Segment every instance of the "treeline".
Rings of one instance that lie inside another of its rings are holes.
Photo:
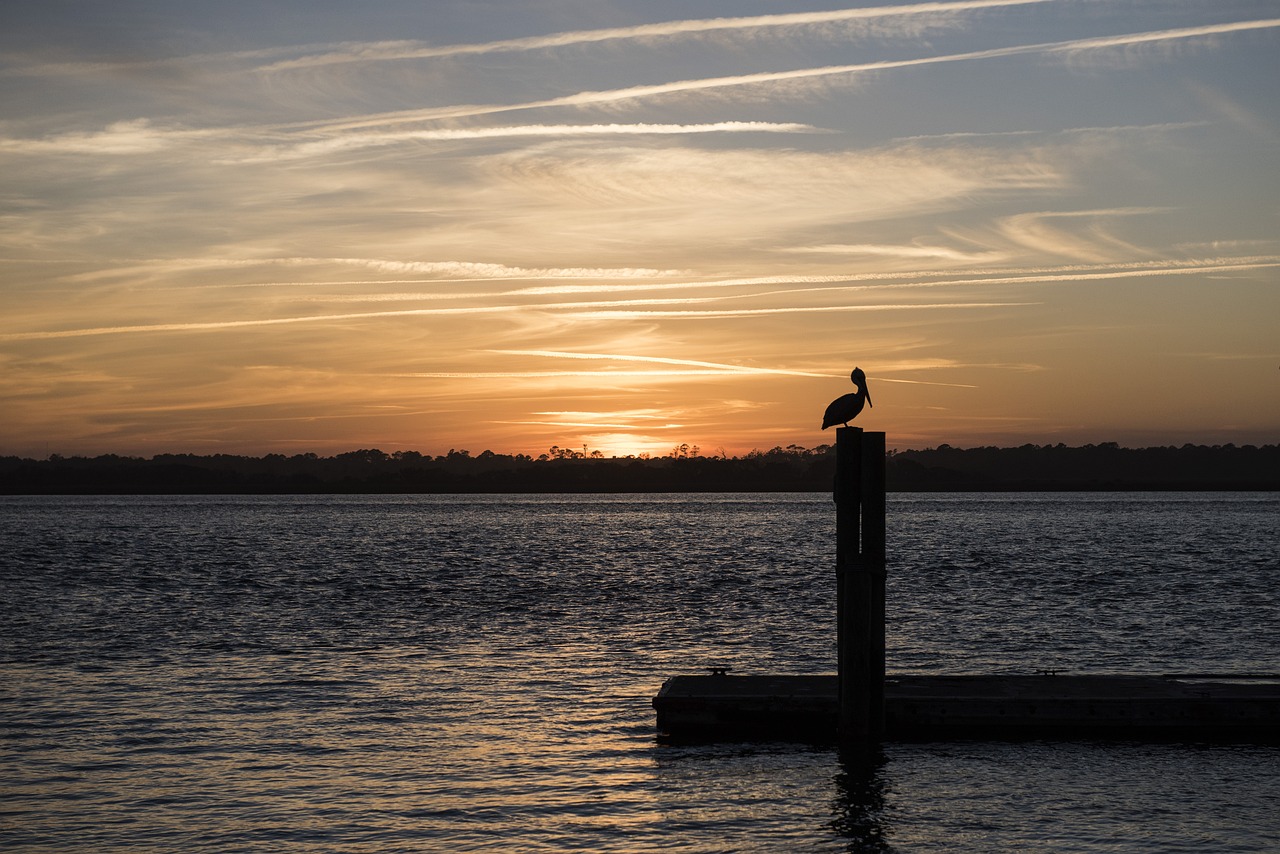
[[[93,457],[50,457],[44,461],[0,456],[0,494],[160,494],[649,492],[830,491],[836,462],[833,445],[810,448],[792,445],[735,457],[702,455],[696,447],[678,446],[665,458],[605,457],[598,452],[553,449],[537,457],[457,450],[436,457],[406,450],[389,454],[372,448],[325,457],[312,454],[263,456],[161,454],[149,459],[112,455]],[[886,457],[887,486],[892,491],[1131,490],[1280,490],[1280,446],[1218,445],[1125,449],[1112,442],[1081,447],[1024,445],[1016,448],[937,448],[891,452]]]

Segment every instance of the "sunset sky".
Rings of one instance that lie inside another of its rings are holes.
[[[683,442],[714,454],[835,441],[818,427],[827,402],[849,391],[853,366],[866,370],[874,403],[855,423],[887,432],[889,447],[1117,442],[1127,446],[1280,442],[1280,5],[1273,0],[961,0],[857,6],[803,1],[441,0],[175,3],[164,0],[19,0],[0,7],[0,454],[333,453],[357,449],[540,453],[552,445],[660,455]]]

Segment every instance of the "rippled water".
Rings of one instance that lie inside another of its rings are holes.
[[[1280,849],[1280,747],[1252,745],[1018,743],[888,744],[878,767],[844,769],[833,750],[792,745],[658,746],[649,701],[666,676],[726,663],[735,672],[830,672],[833,668],[833,515],[827,495],[797,495],[22,498],[0,500],[0,846],[13,850],[248,851],[542,850],[1265,851]],[[1080,672],[1280,671],[1280,494],[890,495],[888,669],[917,672],[1025,672],[1044,667]]]

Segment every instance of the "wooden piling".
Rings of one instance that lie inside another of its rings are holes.
[[[1280,742],[1280,674],[1058,675],[885,676],[885,435],[848,427],[836,431],[836,534],[838,675],[772,676],[729,676],[723,668],[713,668],[711,675],[671,676],[653,700],[662,740],[776,739],[821,742],[838,741],[846,767],[862,768],[874,760],[882,740],[974,738],[1140,738]]]
[[[847,426],[837,430],[834,500],[837,508],[837,595],[838,729],[841,745],[850,748],[877,744],[884,737],[885,609],[885,435]]]

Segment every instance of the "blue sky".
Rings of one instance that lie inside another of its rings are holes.
[[[330,452],[361,448],[527,452],[585,445],[609,454],[660,453],[682,443],[729,452],[832,440],[817,428],[825,402],[845,392],[855,363],[868,373],[876,404],[858,422],[888,432],[891,447],[1117,441],[1125,445],[1275,442],[1280,435],[1280,9],[1274,2],[1010,0],[883,4],[546,2],[300,3],[8,3],[0,14],[0,274],[0,453]]]

